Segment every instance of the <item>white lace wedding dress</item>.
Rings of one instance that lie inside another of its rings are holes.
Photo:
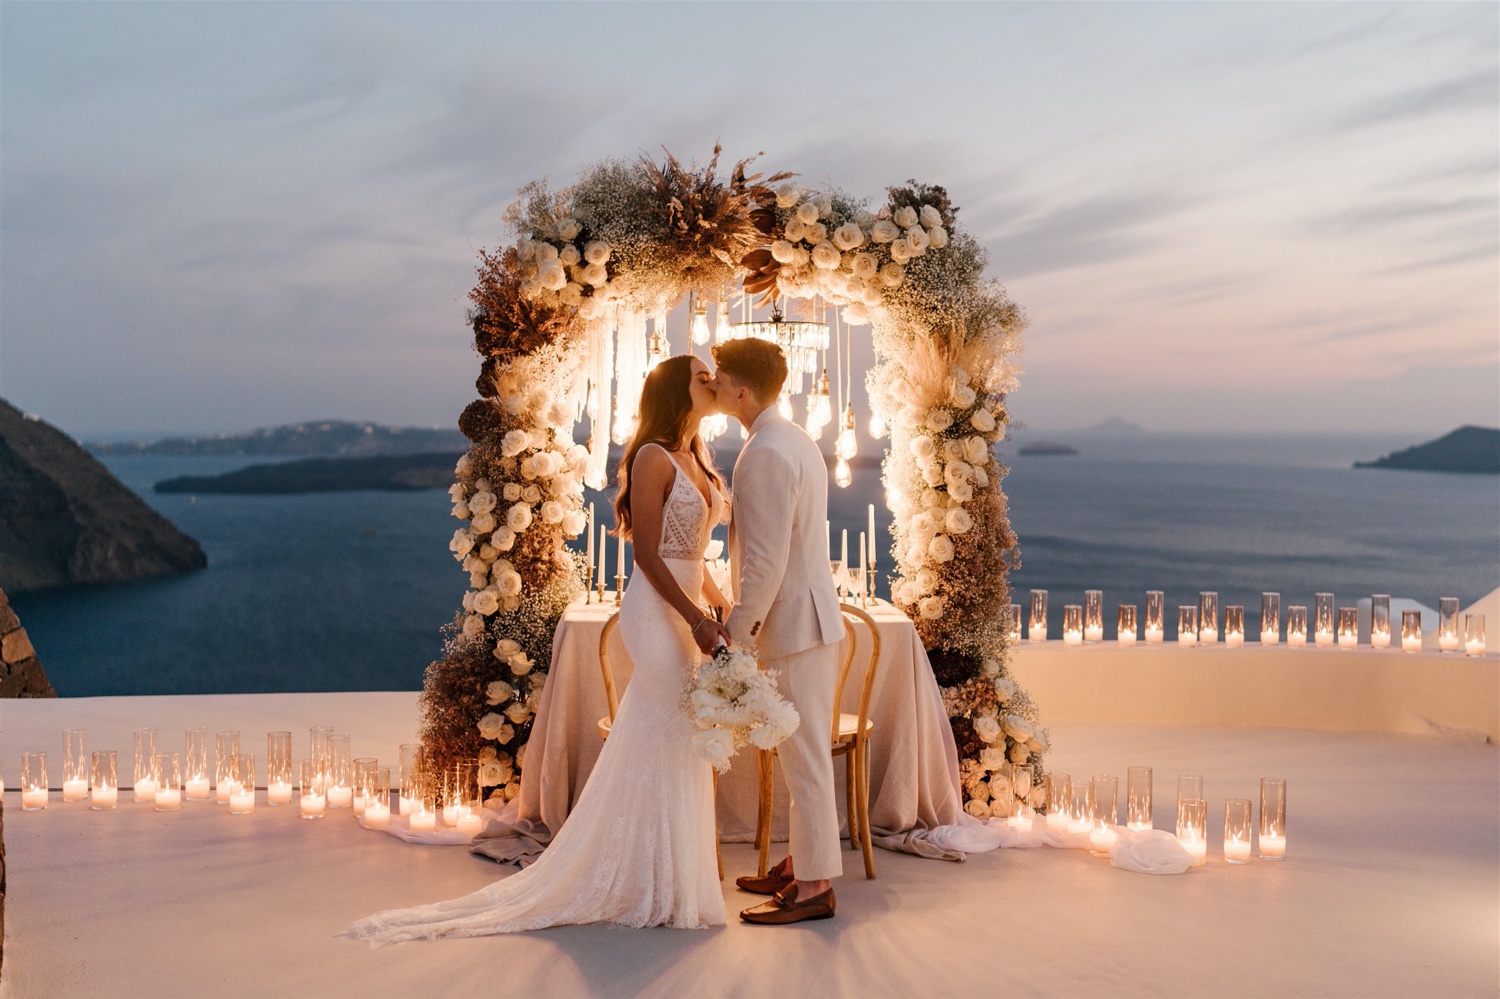
[[[662,598],[642,573],[633,573],[620,607],[619,631],[635,668],[610,734],[574,809],[537,862],[470,895],[444,902],[377,913],[355,923],[342,935],[381,944],[421,939],[492,935],[568,924],[613,923],[634,927],[705,928],[724,924],[725,910],[716,860],[714,804],[710,767],[691,748],[692,729],[680,703],[690,667],[701,659],[686,623]],[[701,590],[704,552],[713,525],[721,521],[726,501],[713,489],[710,503],[675,463],[674,481],[664,507],[659,552],[685,591],[696,599]]]

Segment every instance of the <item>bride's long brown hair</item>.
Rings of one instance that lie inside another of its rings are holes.
[[[691,392],[693,354],[672,356],[661,362],[647,374],[642,390],[635,431],[627,444],[617,472],[619,488],[615,502],[616,534],[628,538],[632,537],[630,508],[631,492],[631,470],[636,453],[644,444],[655,443],[669,450],[675,449],[683,438],[693,407]],[[688,444],[692,454],[713,485],[722,489],[725,482],[714,466],[711,451],[696,431]]]

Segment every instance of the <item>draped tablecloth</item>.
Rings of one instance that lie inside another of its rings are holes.
[[[937,683],[911,620],[886,602],[867,608],[881,634],[881,654],[871,695],[870,818],[877,846],[937,858],[962,861],[964,839],[951,836],[962,815],[956,749]],[[554,637],[552,664],[525,753],[520,794],[474,841],[473,850],[501,861],[526,863],[537,857],[572,809],[603,746],[596,723],[608,713],[599,659],[599,639],[605,622],[616,610],[610,595],[604,604],[577,601],[565,611]],[[720,776],[717,811],[721,839],[742,842],[753,840],[757,807],[757,778],[753,749],[747,748],[736,756],[730,771]],[[856,624],[856,658],[842,696],[842,711],[856,713],[869,652],[867,628]],[[610,636],[609,657],[621,698],[633,669],[617,630]],[[785,839],[788,804],[784,783],[777,780],[774,838]],[[834,760],[840,827],[846,827],[843,761]]]

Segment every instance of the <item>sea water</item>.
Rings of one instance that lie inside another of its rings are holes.
[[[1165,590],[1170,634],[1179,604],[1195,604],[1199,590],[1216,590],[1222,607],[1242,603],[1253,641],[1262,590],[1280,591],[1283,606],[1312,603],[1315,591],[1333,591],[1341,607],[1377,591],[1435,606],[1440,596],[1457,596],[1465,606],[1500,584],[1500,478],[1487,476],[1353,469],[1351,464],[1412,443],[1398,435],[1142,435],[1068,438],[1078,456],[1020,456],[1010,443],[1001,447],[1011,471],[1004,481],[1022,564],[1010,580],[1020,604],[1031,587],[1048,589],[1052,634],[1059,634],[1063,604],[1083,602],[1084,589],[1103,589],[1108,637],[1117,603],[1143,604],[1145,589]],[[182,474],[215,474],[251,463],[245,458],[140,456],[107,459],[113,473],[203,545],[210,564],[205,571],[147,582],[19,595],[12,600],[55,687],[63,696],[189,693],[420,689],[426,665],[442,652],[442,628],[457,610],[468,580],[446,547],[458,523],[443,491],[258,496],[155,494],[154,482]],[[843,529],[850,532],[851,559],[873,502],[882,536],[888,525],[878,467],[861,464],[850,489],[829,488],[835,558]],[[610,523],[608,494],[588,494],[602,523]],[[881,591],[892,564],[886,547],[879,554]]]

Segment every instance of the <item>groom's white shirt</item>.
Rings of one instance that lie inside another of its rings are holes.
[[[729,546],[735,602],[725,626],[736,643],[757,647],[763,658],[776,659],[843,639],[844,632],[838,600],[829,569],[826,541],[827,507],[827,470],[822,455],[810,436],[771,406],[756,418],[734,467]]]

